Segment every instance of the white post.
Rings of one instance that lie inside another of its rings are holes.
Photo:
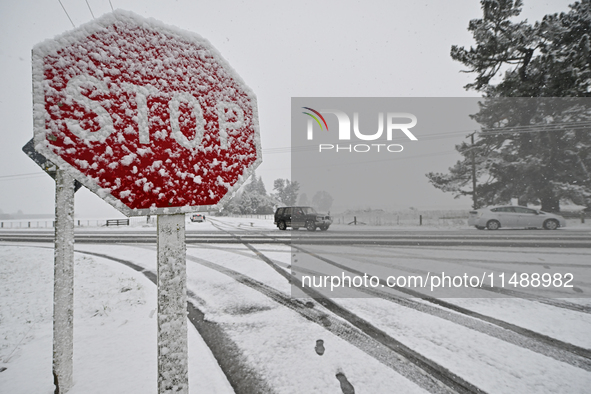
[[[58,169],[56,175],[55,239],[54,260],[54,300],[53,323],[53,372],[55,388],[55,393],[63,394],[68,392],[72,386],[73,380],[73,303],[74,263],[74,179],[62,170]]]
[[[188,358],[187,335],[186,262],[185,225],[185,214],[176,214],[174,215],[158,215],[157,221],[158,275],[158,330],[157,334],[158,350],[158,394],[169,393],[188,394]]]

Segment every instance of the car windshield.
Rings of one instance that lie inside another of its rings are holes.
[[[317,213],[313,208],[309,207],[303,207],[302,209],[305,215],[306,214],[315,214]]]

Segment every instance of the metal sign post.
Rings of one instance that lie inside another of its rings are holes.
[[[55,217],[56,221],[54,247],[54,297],[53,320],[53,374],[55,389],[55,393],[65,393],[72,387],[73,381],[73,313],[74,235],[73,231],[74,225],[74,194],[82,185],[62,170],[58,170],[57,166],[44,156],[35,151],[33,138],[23,146],[22,150],[38,165],[55,180],[56,187],[55,198]]]
[[[53,373],[55,388],[55,393],[62,394],[68,392],[73,382],[73,309],[74,257],[74,179],[63,170],[56,170],[55,240],[54,263],[54,292],[53,315]]]
[[[185,215],[180,213],[175,215],[158,215],[157,222],[158,284],[158,327],[157,331],[158,353],[158,393],[165,393],[172,392],[182,394],[188,393],[188,358],[187,333],[186,262],[185,225]]]

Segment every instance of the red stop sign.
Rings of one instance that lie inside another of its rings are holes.
[[[35,149],[126,215],[138,215],[189,212],[196,208],[222,203],[239,187],[261,162],[261,152],[256,97],[210,43],[201,37],[128,12],[115,11],[54,39],[39,44],[33,50],[33,77]]]

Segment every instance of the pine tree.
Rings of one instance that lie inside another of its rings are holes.
[[[296,181],[291,182],[287,179],[283,179],[279,178],[274,181],[274,189],[276,192],[274,195],[280,202],[288,206],[295,204],[297,200],[300,184]]]
[[[532,97],[591,97],[591,0],[574,3],[569,12],[544,16],[543,21],[530,25],[525,21],[513,23],[512,19],[520,14],[522,5],[521,0],[481,0],[484,18],[470,21],[468,29],[474,36],[477,45],[468,49],[452,46],[451,57],[468,67],[467,72],[476,74],[475,81],[464,87],[484,93],[485,98],[480,110],[474,117],[482,126],[483,130],[474,145],[465,142],[455,147],[464,157],[447,174],[429,173],[427,177],[434,186],[457,197],[461,195],[472,195],[473,170],[476,174],[477,184],[475,207],[508,202],[512,198],[517,198],[521,204],[541,204],[544,211],[559,211],[561,198],[591,207],[591,131],[589,127],[591,118],[590,99],[532,99]],[[512,131],[499,134],[498,129]]]
[[[273,213],[273,207],[274,203],[270,197],[267,194],[262,177],[257,178],[256,173],[252,174],[251,181],[244,187],[244,191],[240,197],[236,202],[237,206],[241,214],[266,214]]]
[[[267,195],[267,193],[266,188],[262,179],[262,175],[258,178],[258,182],[257,180],[255,190],[258,194],[265,196]]]

